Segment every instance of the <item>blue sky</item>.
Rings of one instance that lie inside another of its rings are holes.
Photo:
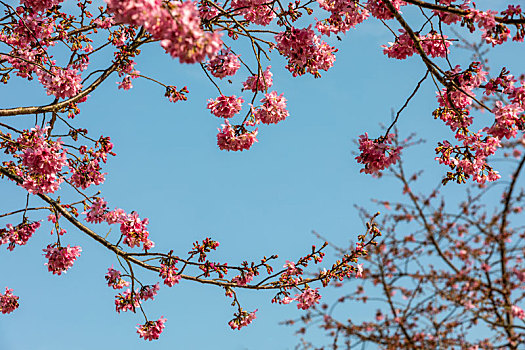
[[[378,21],[372,19],[346,34],[342,42],[329,38],[339,49],[335,66],[318,79],[307,76],[293,78],[284,68],[284,60],[272,54],[274,89],[287,97],[290,117],[279,125],[259,127],[259,142],[246,152],[238,153],[220,151],[216,145],[216,134],[220,121],[205,109],[207,99],[216,97],[217,93],[197,66],[181,65],[164,54],[156,44],[150,45],[137,61],[137,70],[179,87],[187,85],[190,91],[189,101],[172,104],[164,98],[162,89],[145,80],[134,80],[134,89],[124,92],[116,88],[115,79],[110,79],[91,96],[74,123],[89,130],[91,136],[111,136],[117,156],[109,160],[105,170],[108,174],[106,183],[100,187],[109,206],[138,211],[141,217],[150,218],[149,230],[158,250],[184,255],[195,241],[209,236],[222,243],[211,259],[236,264],[276,253],[280,258],[277,267],[308,252],[311,245],[321,243],[310,232],[314,230],[343,246],[364,230],[353,204],[373,206],[371,198],[399,198],[400,188],[387,178],[379,180],[360,173],[352,153],[358,149],[352,140],[367,130],[372,138],[380,134],[379,123],[389,123],[392,110],[401,106],[425,71],[422,63],[414,56],[403,62],[386,58],[379,47],[393,38]],[[83,246],[82,255],[65,275],[57,276],[47,272],[41,250],[54,240],[45,221],[27,246],[18,247],[12,252],[0,249],[0,288],[10,286],[20,298],[20,307],[15,313],[0,316],[0,349],[24,350],[116,348],[141,349],[293,349],[298,340],[291,328],[279,326],[278,322],[300,315],[295,306],[270,304],[273,293],[241,291],[239,295],[246,310],[259,309],[255,323],[239,331],[232,331],[227,324],[235,310],[220,288],[183,281],[172,288],[162,288],[154,302],[148,301],[144,305],[149,317],[154,320],[163,315],[168,319],[165,331],[159,341],[145,342],[135,333],[135,325],[144,321],[142,315],[129,313],[117,314],[114,310],[114,291],[105,285],[104,276],[109,266],[118,264],[113,256],[81,233],[66,225],[65,244]],[[430,141],[404,154],[409,167],[426,169],[425,185],[435,186],[446,169],[433,162],[435,142],[451,136],[446,127],[430,115],[436,105],[434,87],[427,81],[415,99],[401,116],[399,127],[402,136],[414,132]],[[50,101],[40,87],[14,79],[10,84],[1,87],[2,106],[30,105]],[[499,71],[502,64],[519,72],[523,48],[511,43],[494,56],[494,72]],[[26,200],[22,190],[5,181],[0,185],[1,211],[23,207]],[[223,92],[238,95],[246,72]],[[7,119],[21,127],[31,127],[29,116]],[[453,61],[464,64],[469,56],[454,50]],[[143,282],[157,283],[155,274],[143,273]],[[39,201],[32,197],[31,204],[38,205]],[[108,226],[101,226],[101,232],[107,232]],[[329,291],[323,300],[331,300]]]

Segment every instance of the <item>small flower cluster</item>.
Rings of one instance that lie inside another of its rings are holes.
[[[120,271],[116,270],[111,267],[112,268],[108,268],[108,272],[105,276],[108,286],[113,288],[114,289],[121,289],[130,285],[130,283],[122,279]]]
[[[70,247],[70,245],[63,247],[55,245],[48,245],[46,249],[43,250],[48,261],[45,265],[48,266],[48,270],[54,274],[60,275],[65,272],[72,267],[77,257],[79,257],[82,250],[79,246]]]
[[[265,94],[264,98],[259,101],[264,103],[253,112],[255,119],[265,124],[275,124],[287,118],[290,115],[286,109],[286,100],[282,94],[278,96],[276,91],[272,91],[271,93]]]
[[[271,22],[276,16],[275,12],[272,7],[271,2],[264,0],[232,0],[231,5],[232,9],[236,9],[239,13],[243,14],[245,19],[250,22],[256,24],[265,26],[270,24]]]
[[[137,332],[139,335],[139,337],[149,341],[159,339],[160,335],[165,327],[164,323],[168,320],[162,316],[159,320],[155,321],[148,321],[143,325],[139,325],[137,328]]]
[[[222,150],[235,151],[239,151],[248,150],[257,140],[256,138],[258,131],[257,129],[251,132],[246,131],[242,126],[231,126],[228,119],[225,119],[225,124],[222,125],[222,129],[218,129],[217,140],[218,147]]]
[[[401,147],[395,147],[391,146],[395,135],[393,134],[388,134],[386,138],[384,137],[374,140],[369,140],[367,132],[363,135],[360,135],[359,144],[360,155],[356,158],[357,162],[365,165],[365,167],[359,171],[368,174],[380,174],[381,171],[393,164],[395,164],[400,157]]]
[[[300,29],[292,28],[275,36],[276,43],[276,47],[281,54],[289,59],[286,67],[294,76],[303,75],[307,72],[317,77],[320,77],[319,69],[327,71],[336,62],[334,53],[338,50],[319,39],[321,38],[315,34],[311,27]]]
[[[469,9],[469,12],[466,18],[476,23],[483,33],[482,38],[488,43],[492,44],[493,47],[497,45],[501,45],[503,42],[507,41],[510,36],[510,29],[501,23],[497,23],[494,16],[498,14],[496,13],[498,12],[489,10],[484,12],[476,9]],[[470,28],[471,32],[474,31],[473,24]]]
[[[83,212],[83,214],[87,214],[86,217],[86,221],[88,222],[97,224],[102,222],[105,221],[106,217],[107,203],[103,198],[96,198],[93,202],[92,206],[91,206],[87,212]]]
[[[12,294],[13,289],[10,289],[6,287],[6,289],[5,294],[0,293],[0,312],[3,314],[8,314],[12,312],[17,309],[19,305],[18,301],[19,297]]]
[[[131,214],[127,215],[127,217],[121,221],[120,232],[125,236],[123,242],[125,244],[132,248],[136,246],[138,247],[143,244],[143,250],[148,250],[154,247],[154,243],[148,238],[149,234],[147,230],[146,226],[149,222],[148,218],[140,219],[136,212],[132,212]]]
[[[418,36],[418,40],[425,54],[434,58],[437,57],[446,57],[449,51],[448,48],[451,44],[451,42],[446,35],[437,34],[439,33],[432,31],[424,36]],[[400,34],[394,43],[389,42],[389,46],[383,45],[383,51],[389,58],[404,59],[411,56],[417,52],[414,42],[408,33],[404,29],[400,29]]]
[[[221,79],[227,76],[234,76],[239,69],[240,65],[239,56],[232,53],[230,49],[225,51],[218,54],[208,62],[206,66],[213,76]]]
[[[181,63],[191,63],[202,62],[206,57],[213,58],[223,45],[218,32],[205,32],[202,28],[198,9],[192,1],[170,3],[169,9],[164,7],[162,1],[158,0],[147,1],[141,0],[120,1],[116,0],[106,0],[108,10],[114,14],[116,21],[144,27],[156,40],[160,40],[161,45],[173,58],[178,57]]]
[[[37,126],[29,131],[25,130],[17,140],[18,145],[23,151],[23,154],[14,156],[21,158],[23,168],[19,170],[19,174],[24,180],[22,186],[29,192],[34,194],[55,192],[63,180],[58,174],[66,164],[66,150],[63,149],[60,139],[56,141],[52,141],[46,138],[48,127],[42,129]]]
[[[271,67],[269,65],[263,73],[259,75],[253,75],[248,78],[243,84],[243,90],[249,90],[253,92],[261,91],[265,91],[273,85],[273,75],[270,71]]]
[[[244,310],[240,309],[238,313],[234,314],[235,318],[230,321],[229,325],[233,330],[236,329],[240,330],[241,328],[246,326],[250,324],[256,317],[255,313],[258,311],[257,309],[252,312],[248,312]]]
[[[346,33],[350,28],[354,28],[357,24],[361,23],[369,17],[369,11],[359,5],[355,2],[350,2],[343,0],[318,0],[317,2],[322,9],[331,12],[330,18],[321,21],[317,21],[316,28],[322,34],[330,36],[331,33]]]
[[[318,303],[321,298],[321,295],[319,295],[318,290],[319,288],[314,289],[310,288],[306,288],[301,294],[296,294],[294,299],[298,302],[297,307],[299,309],[306,310]]]
[[[0,229],[0,245],[4,244],[8,244],[7,249],[11,251],[15,248],[16,245],[25,245],[29,239],[35,232],[40,226],[40,222],[27,223],[29,222],[24,222],[14,227],[10,224],[6,224],[6,229]]]
[[[248,272],[237,276],[232,279],[232,283],[234,283],[238,285],[239,286],[245,286],[252,281],[254,277],[254,273],[252,272]]]
[[[221,95],[217,99],[213,100],[213,99],[208,100],[207,108],[210,109],[212,114],[220,118],[232,118],[236,114],[237,114],[241,111],[244,100],[242,97],[237,98],[235,95],[231,96],[227,96]]]
[[[73,185],[80,188],[85,189],[92,185],[101,185],[105,180],[105,173],[102,173],[101,162],[106,163],[108,155],[116,155],[112,151],[113,145],[109,137],[104,137],[102,135],[95,145],[95,149],[91,148],[89,150],[84,146],[80,147],[79,153],[84,157],[81,159],[68,159],[69,167],[72,173],[70,180]]]
[[[64,99],[76,96],[82,88],[82,78],[76,69],[70,68],[62,68],[53,66],[49,73],[41,70],[37,71],[40,83],[47,89],[47,95],[53,95],[57,98],[62,98]]]
[[[145,301],[149,299],[153,300],[158,291],[160,287],[158,283],[150,286],[143,286],[140,290],[136,290],[133,294],[129,288],[123,294],[118,294],[115,298],[115,302],[116,310],[119,314],[122,311],[127,312],[125,311],[134,310],[141,305],[142,301]]]
[[[175,265],[176,261],[175,262],[163,264],[161,262],[161,267],[159,276],[164,279],[164,284],[170,287],[172,287],[176,284],[178,283],[181,278],[180,274],[177,273],[177,269]]]
[[[381,0],[368,0],[366,7],[370,12],[373,16],[379,19],[388,20],[394,18],[393,14],[386,6]],[[399,0],[390,0],[391,3],[398,12],[400,7],[406,5],[406,2]]]

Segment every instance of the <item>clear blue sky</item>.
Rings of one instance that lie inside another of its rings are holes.
[[[280,255],[279,266],[308,252],[311,245],[321,243],[310,232],[315,230],[342,246],[364,231],[353,204],[374,206],[369,199],[378,197],[388,199],[399,197],[400,189],[388,179],[377,180],[361,173],[352,153],[357,147],[352,140],[367,130],[373,138],[381,133],[377,124],[390,122],[391,110],[401,106],[425,71],[418,57],[400,61],[385,58],[380,47],[393,38],[378,21],[371,19],[346,35],[340,43],[332,37],[329,42],[339,48],[335,67],[316,80],[310,77],[292,78],[280,57],[272,55],[275,90],[285,93],[291,117],[276,126],[260,126],[258,143],[245,153],[221,152],[216,145],[216,134],[220,121],[205,109],[206,99],[216,97],[217,93],[197,66],[181,65],[166,56],[156,44],[150,45],[137,61],[137,70],[178,87],[188,85],[190,101],[173,104],[163,98],[163,89],[145,80],[134,80],[134,89],[124,92],[116,88],[115,79],[110,79],[82,105],[82,113],[74,121],[76,126],[88,128],[91,136],[111,136],[118,156],[110,159],[105,168],[107,180],[101,189],[110,206],[133,210],[150,219],[149,231],[158,249],[184,255],[195,241],[209,236],[221,242],[219,250],[211,256],[213,260],[236,263],[276,253]],[[143,303],[149,317],[154,320],[163,315],[169,320],[159,341],[147,342],[138,338],[134,327],[144,319],[140,314],[114,312],[114,291],[105,285],[104,274],[116,260],[110,253],[70,226],[64,240],[66,244],[83,246],[83,254],[65,275],[57,276],[47,272],[41,250],[55,239],[49,235],[50,226],[44,223],[27,245],[11,251],[0,249],[0,288],[10,286],[20,298],[20,308],[11,315],[0,315],[0,349],[13,350],[82,349],[293,349],[299,338],[293,335],[293,329],[277,325],[280,321],[300,315],[294,305],[272,305],[272,292],[240,292],[241,301],[247,310],[260,309],[253,324],[239,331],[232,331],[227,324],[235,310],[220,288],[183,281],[172,288],[162,288],[154,302]],[[432,118],[431,113],[436,105],[434,87],[427,81],[414,101],[402,115],[399,125],[402,137],[413,131],[430,141],[405,154],[409,167],[426,169],[425,184],[436,185],[446,169],[433,162],[435,142],[451,136],[446,126]],[[0,86],[2,107],[29,105],[50,100],[40,87],[15,79],[6,86]],[[493,70],[498,72],[503,65],[522,73],[524,49],[511,44],[494,56]],[[4,181],[0,185],[1,211],[23,207],[25,200],[22,190]],[[454,49],[452,58],[460,65],[468,61],[465,54]],[[240,78],[224,94],[240,94]],[[28,128],[30,117],[15,117],[18,126]],[[145,273],[142,280],[147,283],[157,283],[157,275]],[[39,201],[32,197],[31,204],[38,205]]]

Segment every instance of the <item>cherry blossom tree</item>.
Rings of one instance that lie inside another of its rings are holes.
[[[243,309],[236,293],[238,289],[276,290],[273,302],[285,304],[293,302],[304,311],[319,303],[322,285],[363,274],[357,260],[366,256],[381,234],[374,215],[369,216],[363,234],[357,237],[356,246],[346,250],[330,269],[318,271],[310,266],[323,260],[325,244],[273,271],[276,255],[259,259],[250,258],[239,266],[210,260],[210,253],[219,248],[219,243],[208,236],[194,243],[187,253],[176,252],[168,247],[156,247],[148,230],[149,219],[108,204],[101,192],[105,179],[104,166],[114,154],[110,136],[92,137],[75,119],[98,87],[118,77],[118,89],[130,90],[135,79],[146,79],[160,87],[160,93],[174,103],[187,100],[192,87],[178,87],[140,73],[134,61],[145,45],[160,45],[167,54],[182,64],[200,65],[204,78],[216,87],[218,96],[210,96],[207,106],[213,116],[220,119],[217,137],[217,147],[226,151],[245,151],[253,147],[266,125],[281,123],[290,116],[283,92],[272,90],[273,80],[270,62],[272,55],[282,55],[293,78],[309,73],[317,78],[334,65],[337,49],[324,41],[323,37],[344,34],[366,20],[380,20],[392,34],[393,42],[384,45],[383,50],[388,57],[401,60],[415,55],[425,63],[426,72],[406,102],[405,107],[429,76],[437,87],[435,116],[450,127],[456,141],[442,141],[436,146],[437,161],[450,169],[442,181],[463,183],[470,179],[479,184],[499,180],[500,174],[487,162],[504,144],[517,139],[523,129],[524,81],[503,68],[498,76],[490,78],[482,62],[475,61],[464,67],[452,64],[449,55],[458,39],[452,36],[455,31],[472,32],[497,49],[510,40],[523,42],[525,18],[519,5],[509,5],[505,8],[481,10],[469,1],[442,0],[434,2],[416,0],[320,1],[214,1],[108,0],[104,2],[47,0],[43,1],[23,0],[18,3],[1,2],[4,12],[1,21],[0,76],[4,84],[20,79],[42,86],[50,99],[48,104],[0,108],[0,147],[3,153],[0,169],[4,186],[21,186],[27,193],[24,207],[0,214],[8,222],[0,230],[0,243],[11,252],[26,243],[41,225],[30,216],[43,211],[54,226],[54,241],[43,249],[49,272],[60,275],[70,269],[83,252],[81,247],[60,242],[68,235],[62,224],[67,222],[114,254],[120,268],[109,267],[105,280],[111,289],[126,289],[115,296],[116,312],[143,310],[145,322],[137,328],[138,335],[147,340],[159,339],[167,319],[148,320],[142,303],[154,298],[161,284],[172,287],[182,279],[223,288],[237,310],[229,323],[232,329],[240,329],[254,320],[257,312]],[[403,106],[382,137],[372,138],[366,133],[360,136],[358,162],[364,165],[362,171],[376,176],[400,162],[403,147],[394,131]],[[509,345],[520,340],[512,328],[512,315],[522,315],[510,298],[511,290],[502,289],[505,297],[503,316]],[[2,313],[10,313],[18,307],[19,297],[6,285],[6,292],[0,295]],[[226,96],[220,90],[233,75],[243,77],[239,95]],[[475,132],[474,115],[479,110],[487,110],[495,119]],[[135,274],[136,269],[148,270],[159,280],[155,285],[143,284]],[[117,234],[103,236],[100,227],[107,224],[119,227]],[[238,53],[243,46],[251,50],[251,57],[243,57]],[[509,283],[509,275],[505,272],[501,284]],[[406,16],[413,9],[422,17]],[[113,53],[113,58],[108,61],[106,52]],[[495,102],[484,97],[498,96]],[[312,275],[306,278],[308,266]],[[388,238],[380,246],[388,246]]]
[[[442,184],[433,190],[422,192],[418,191],[422,171],[410,173],[401,160],[388,171],[398,182],[404,198],[391,201],[384,198],[375,202],[384,210],[378,223],[384,233],[380,243],[372,249],[364,262],[358,265],[357,281],[332,282],[332,286],[340,291],[334,302],[314,306],[300,319],[286,321],[287,325],[297,325],[303,341],[299,349],[366,348],[397,349],[520,349],[525,339],[525,270],[523,263],[525,248],[522,216],[524,191],[520,185],[525,162],[524,151],[525,142],[522,137],[519,141],[504,143],[504,155],[509,163],[506,169],[511,175],[511,180],[503,186],[492,185],[468,186],[458,202],[447,199],[453,196]],[[323,344],[308,336],[311,330],[318,327],[327,335]],[[372,215],[367,208],[361,207],[360,212],[364,221]],[[333,244],[336,254],[342,254],[346,249]],[[366,306],[358,315],[355,311],[357,304]]]

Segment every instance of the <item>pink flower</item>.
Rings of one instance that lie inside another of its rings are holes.
[[[298,303],[297,306],[298,309],[302,309],[304,310],[308,309],[318,303],[321,297],[318,292],[319,287],[315,289],[307,288],[300,294],[296,294],[295,296]]]
[[[211,113],[218,117],[223,118],[232,118],[233,116],[241,111],[244,100],[242,97],[238,98],[234,95],[232,96],[228,96],[221,95],[217,99],[213,100],[212,99],[208,100],[207,108],[211,110]]]
[[[525,320],[525,311],[519,307],[515,305],[513,305],[511,309],[512,314],[513,316],[518,318],[522,320]]]
[[[0,293],[0,312],[3,314],[8,314],[12,312],[17,309],[19,305],[18,301],[19,297],[12,294],[13,289],[10,289],[6,287],[6,289],[5,294]]]
[[[82,84],[81,83],[82,79],[77,70],[69,68],[65,69],[59,67],[53,66],[50,71],[50,73],[42,70],[38,70],[39,80],[41,83],[47,90],[47,95],[54,95],[55,97],[64,99],[76,96],[82,88]]]
[[[369,11],[363,8],[355,2],[350,2],[343,0],[317,0],[320,7],[327,11],[331,12],[331,16],[327,20],[318,21],[316,25],[317,30],[322,34],[330,36],[331,33],[344,33],[358,24],[361,23],[369,17]]]
[[[363,264],[359,264],[357,265],[356,278],[359,278],[363,276],[362,274],[363,270]]]
[[[149,321],[142,325],[139,324],[139,327],[137,327],[137,332],[141,338],[145,338],[144,339],[149,341],[159,339],[160,335],[165,327],[164,323],[168,320],[161,316],[160,320],[154,321]]]
[[[146,226],[150,221],[146,218],[141,220],[136,212],[132,212],[132,214],[129,214],[125,219],[121,220],[121,224],[120,228],[121,232],[124,237],[123,243],[131,247],[140,246],[142,242],[144,250],[150,249],[154,246],[153,242],[148,239],[149,233],[147,230]]]
[[[145,301],[149,299],[153,300],[157,293],[160,288],[159,283],[154,284],[156,285],[150,285],[142,287],[139,293],[139,297],[140,299]]]
[[[155,39],[160,41],[162,47],[173,57],[178,57],[181,63],[191,63],[202,62],[206,57],[213,58],[222,47],[221,35],[217,32],[206,32],[202,29],[200,13],[192,1],[170,3],[169,8],[163,6],[161,0],[130,0],[126,1],[114,0],[106,0],[110,12],[114,13],[116,21],[144,27]]]
[[[45,257],[50,260],[44,265],[48,266],[48,270],[54,274],[60,275],[65,272],[71,267],[72,267],[77,257],[79,257],[82,250],[80,246],[70,247],[70,245],[63,247],[52,245],[48,245],[46,249],[42,250],[46,253]]]
[[[84,161],[74,167],[70,166],[70,169],[72,173],[70,180],[75,187],[79,187],[85,189],[92,185],[92,184],[97,185],[104,183],[106,173],[101,173],[101,167],[97,159],[89,161]]]
[[[239,275],[235,277],[232,279],[232,283],[235,283],[239,286],[245,286],[250,282],[253,280],[254,274],[251,272],[249,272],[242,275]]]
[[[88,222],[97,224],[103,222],[105,219],[105,212],[107,208],[107,202],[102,198],[96,198],[91,206],[87,212],[83,212],[83,214],[87,214],[86,217],[86,221]]]
[[[224,52],[219,53],[219,54],[210,60],[206,66],[213,76],[221,79],[227,76],[234,76],[240,67],[240,62],[238,58],[240,56],[233,54],[229,49]]]
[[[164,284],[169,286],[170,287],[178,283],[181,278],[180,274],[177,274],[177,268],[175,267],[175,263],[171,264],[172,265],[161,264],[160,277],[164,278]]]
[[[141,303],[140,296],[137,292],[133,293],[133,299],[132,294],[130,289],[127,289],[124,293],[120,294],[120,292],[115,298],[115,302],[116,310],[119,314],[122,311],[135,310],[135,308],[139,307]]]
[[[282,94],[278,96],[276,91],[272,91],[271,93],[265,94],[265,98],[261,99],[263,105],[256,109],[254,113],[255,118],[265,124],[277,123],[285,119],[290,115],[286,109],[286,100]]]
[[[230,321],[229,325],[232,329],[236,329],[240,330],[241,328],[246,326],[250,324],[256,317],[255,313],[258,311],[257,308],[256,310],[250,313],[246,311],[242,310],[241,310],[239,314],[235,314],[236,318]]]
[[[395,147],[391,146],[393,140],[394,134],[390,134],[385,138],[373,140],[368,139],[368,135],[366,132],[364,135],[360,135],[359,146],[361,153],[356,159],[359,163],[366,165],[360,172],[364,172],[368,174],[378,174],[383,170],[393,164],[395,164],[400,157],[401,147]]]
[[[24,222],[14,227],[10,224],[6,224],[6,229],[0,229],[0,245],[4,244],[8,244],[7,249],[11,251],[15,248],[16,245],[25,245],[29,239],[35,232],[40,226],[39,222],[30,223]]]
[[[375,18],[386,20],[394,18],[394,16],[386,6],[381,0],[368,0],[366,7],[372,14]],[[399,0],[390,0],[395,9],[399,12],[400,6],[406,5],[405,1]]]
[[[221,150],[235,151],[239,151],[248,150],[257,140],[256,138],[258,131],[257,129],[251,132],[246,131],[242,126],[236,126],[232,127],[229,123],[228,119],[225,119],[226,124],[222,124],[222,129],[217,129],[220,131],[217,135],[217,144]]]
[[[29,132],[25,131],[16,141],[25,149],[21,156],[23,166],[25,166],[26,171],[20,171],[19,175],[25,179],[22,185],[28,192],[36,194],[52,192],[57,191],[59,184],[64,180],[57,175],[66,164],[67,160],[66,153],[60,140],[55,142],[47,139],[46,135],[48,127],[42,129],[37,126]]]
[[[260,75],[253,75],[248,78],[243,84],[243,90],[249,90],[253,92],[262,91],[267,91],[267,89],[273,85],[273,78],[272,80],[273,75],[270,71],[271,66],[268,66],[264,72]]]
[[[123,209],[117,208],[116,210],[110,211],[105,214],[105,220],[109,225],[113,224],[118,223],[122,224],[127,218],[127,215]]]
[[[51,8],[61,3],[64,0],[21,0],[20,3],[30,9],[36,12],[45,12],[46,10]]]
[[[130,285],[130,283],[122,279],[120,271],[116,270],[111,267],[111,268],[108,269],[108,272],[105,276],[108,286],[113,288],[114,289],[121,289]]]
[[[284,56],[288,58],[288,63],[286,67],[294,76],[306,74],[306,72],[310,73],[316,77],[320,76],[319,70],[327,70],[332,67],[335,60],[334,54],[337,50],[320,39],[310,27],[302,29],[297,28],[292,28],[275,36],[278,51]]]
[[[416,51],[413,40],[411,38],[408,33],[407,33],[402,29],[398,30],[401,34],[396,38],[395,42],[388,42],[389,46],[383,45],[383,53],[389,57],[389,58],[404,59],[413,55]]]
[[[301,268],[297,268],[294,262],[286,261],[286,263],[283,267],[288,268],[286,269],[288,270],[283,273],[288,276],[300,275],[303,273]]]

